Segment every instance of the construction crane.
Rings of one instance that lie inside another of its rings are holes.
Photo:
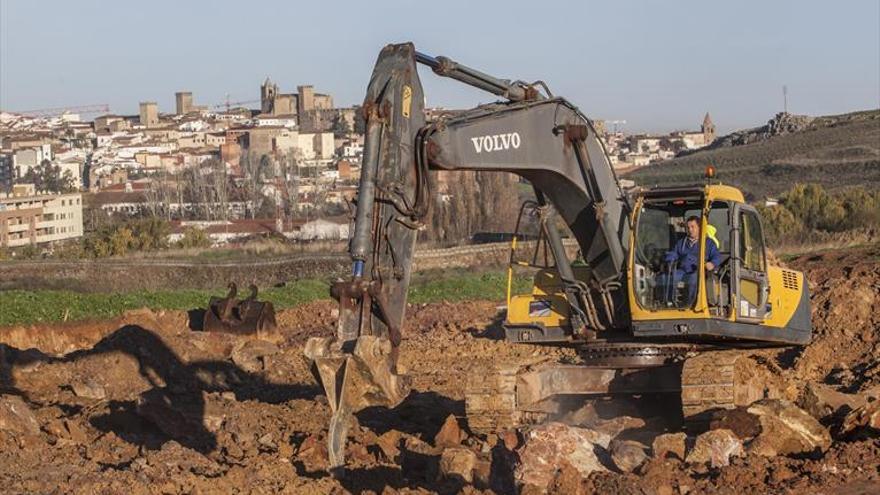
[[[261,103],[261,100],[257,99],[258,100],[234,101],[230,101],[230,97],[227,93],[225,103],[216,104],[211,107],[215,109],[225,107],[228,113],[232,107],[235,106],[237,107],[255,103]]]
[[[607,123],[605,124],[612,124],[613,126],[613,132],[616,134],[618,131],[618,125],[622,125],[620,126],[626,125],[627,121],[625,120],[610,120],[605,122]]]
[[[71,106],[21,111],[13,112],[14,113],[32,117],[51,117],[66,114],[64,113],[89,114],[104,114],[109,113],[110,109],[109,104],[95,104],[91,105]]]

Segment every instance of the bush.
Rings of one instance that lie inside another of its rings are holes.
[[[840,200],[845,213],[845,219],[844,224],[847,229],[866,228],[876,227],[880,226],[880,191],[869,192],[860,186],[852,189],[845,190],[840,196]]]
[[[205,248],[211,246],[211,241],[205,230],[195,227],[189,227],[185,229],[182,239],[176,244],[181,248]]]
[[[83,239],[83,247],[84,255],[98,258],[110,256],[122,256],[131,252],[160,250],[168,247],[168,235],[170,231],[170,225],[167,221],[156,218],[143,218],[145,219],[132,220],[103,226]]]
[[[18,248],[14,251],[15,256],[13,257],[20,259],[35,259],[40,257],[42,253],[41,249],[35,245],[30,244],[25,246]]]
[[[845,222],[846,212],[840,202],[825,191],[821,185],[815,184],[796,184],[784,197],[783,204],[795,217],[809,229],[817,229],[831,231],[839,231],[846,230]]]
[[[778,244],[801,240],[806,232],[803,223],[798,219],[783,205],[779,205],[772,207],[758,206],[757,208],[763,222],[766,238],[770,244]]]
[[[826,238],[831,234],[864,229],[877,229],[880,225],[880,192],[867,190],[861,187],[856,187],[830,193],[825,191],[819,184],[797,184],[782,196],[779,206],[769,207],[758,206],[758,210],[762,216],[766,237],[771,244],[804,244],[817,237]]]

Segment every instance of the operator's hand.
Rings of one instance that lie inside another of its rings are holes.
[[[711,271],[714,270],[715,266],[712,262],[706,262],[706,267],[707,271]]]

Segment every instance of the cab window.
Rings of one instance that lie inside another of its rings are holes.
[[[717,242],[717,247],[720,253],[729,253],[731,249],[730,244],[730,233],[729,204],[723,201],[713,201],[708,214],[708,225],[713,226],[715,230],[714,238]]]
[[[749,211],[742,211],[740,214],[740,225],[739,234],[740,238],[739,249],[739,257],[742,261],[744,268],[751,271],[762,272],[766,272],[766,264],[763,235],[762,234],[761,225],[756,213]]]

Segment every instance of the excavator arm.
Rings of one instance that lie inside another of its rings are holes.
[[[572,327],[585,338],[595,337],[595,331],[624,327],[627,316],[621,288],[629,233],[628,207],[603,147],[590,122],[567,100],[552,97],[543,82],[529,84],[498,79],[440,56],[435,58],[416,52],[412,44],[387,45],[379,55],[362,109],[367,128],[357,203],[354,232],[351,240],[352,278],[335,283],[330,292],[341,304],[336,336],[310,339],[305,350],[317,379],[323,386],[333,412],[328,435],[331,468],[342,470],[349,419],[354,412],[369,406],[395,407],[409,392],[407,380],[396,368],[417,232],[428,213],[430,192],[429,170],[496,171],[517,174],[532,183],[544,219],[543,223],[572,311]],[[417,62],[429,66],[433,71],[502,97],[503,101],[478,107],[451,118],[426,124],[423,94],[417,71]],[[589,281],[576,280],[553,218],[557,213],[567,224],[591,270]]]

